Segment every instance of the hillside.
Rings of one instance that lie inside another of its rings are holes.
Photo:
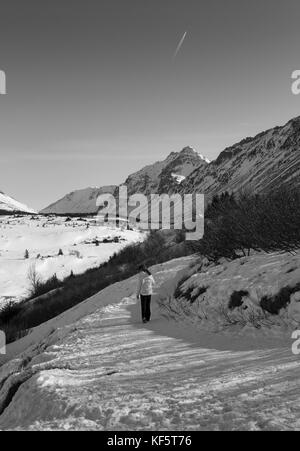
[[[34,213],[36,212],[32,209],[12,198],[4,193],[0,191],[0,213],[3,214],[8,214],[21,212],[24,213]]]
[[[283,185],[300,185],[300,116],[289,121],[286,125],[265,131],[252,138],[248,138],[224,150],[217,159],[213,161],[204,169],[197,169],[185,179],[177,189],[180,192],[194,192],[203,193],[210,196],[226,191],[233,192],[248,190],[255,192],[266,192]]]
[[[97,198],[100,194],[109,193],[114,193],[116,186],[112,185],[99,188],[88,188],[80,190],[75,191],[68,194],[61,199],[42,210],[40,214],[57,214],[61,215],[84,214],[95,214],[97,211],[96,202]]]

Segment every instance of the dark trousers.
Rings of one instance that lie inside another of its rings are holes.
[[[142,295],[140,296],[141,300],[142,318],[143,319],[147,319],[145,320],[150,321],[151,315],[150,305],[151,301],[151,295]]]

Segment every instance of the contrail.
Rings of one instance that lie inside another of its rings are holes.
[[[175,59],[178,53],[182,46],[187,34],[187,30],[186,33],[185,31],[179,43],[173,56],[173,59]]]

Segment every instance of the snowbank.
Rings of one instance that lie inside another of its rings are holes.
[[[215,331],[229,330],[229,333],[249,334],[275,336],[279,334],[285,335],[295,328],[300,328],[300,251],[294,255],[274,253],[270,254],[257,254],[230,262],[224,261],[217,265],[209,265],[207,261],[202,267],[196,267],[188,273],[178,274],[171,284],[162,293],[162,305],[170,315],[183,317],[203,328]],[[291,295],[289,304],[275,315],[263,310],[260,305],[263,298],[271,298],[287,287],[294,288],[299,291]]]

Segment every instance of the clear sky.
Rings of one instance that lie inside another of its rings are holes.
[[[0,189],[36,209],[42,208],[74,189],[120,183],[131,173],[147,164],[166,157],[169,153],[190,145],[212,160],[227,146],[275,125],[280,125],[300,114],[300,97],[291,94],[291,73],[300,67],[300,0],[25,0],[2,0],[0,12],[0,68],[7,73],[7,96],[0,96]],[[173,55],[185,31],[186,37],[175,59]]]

